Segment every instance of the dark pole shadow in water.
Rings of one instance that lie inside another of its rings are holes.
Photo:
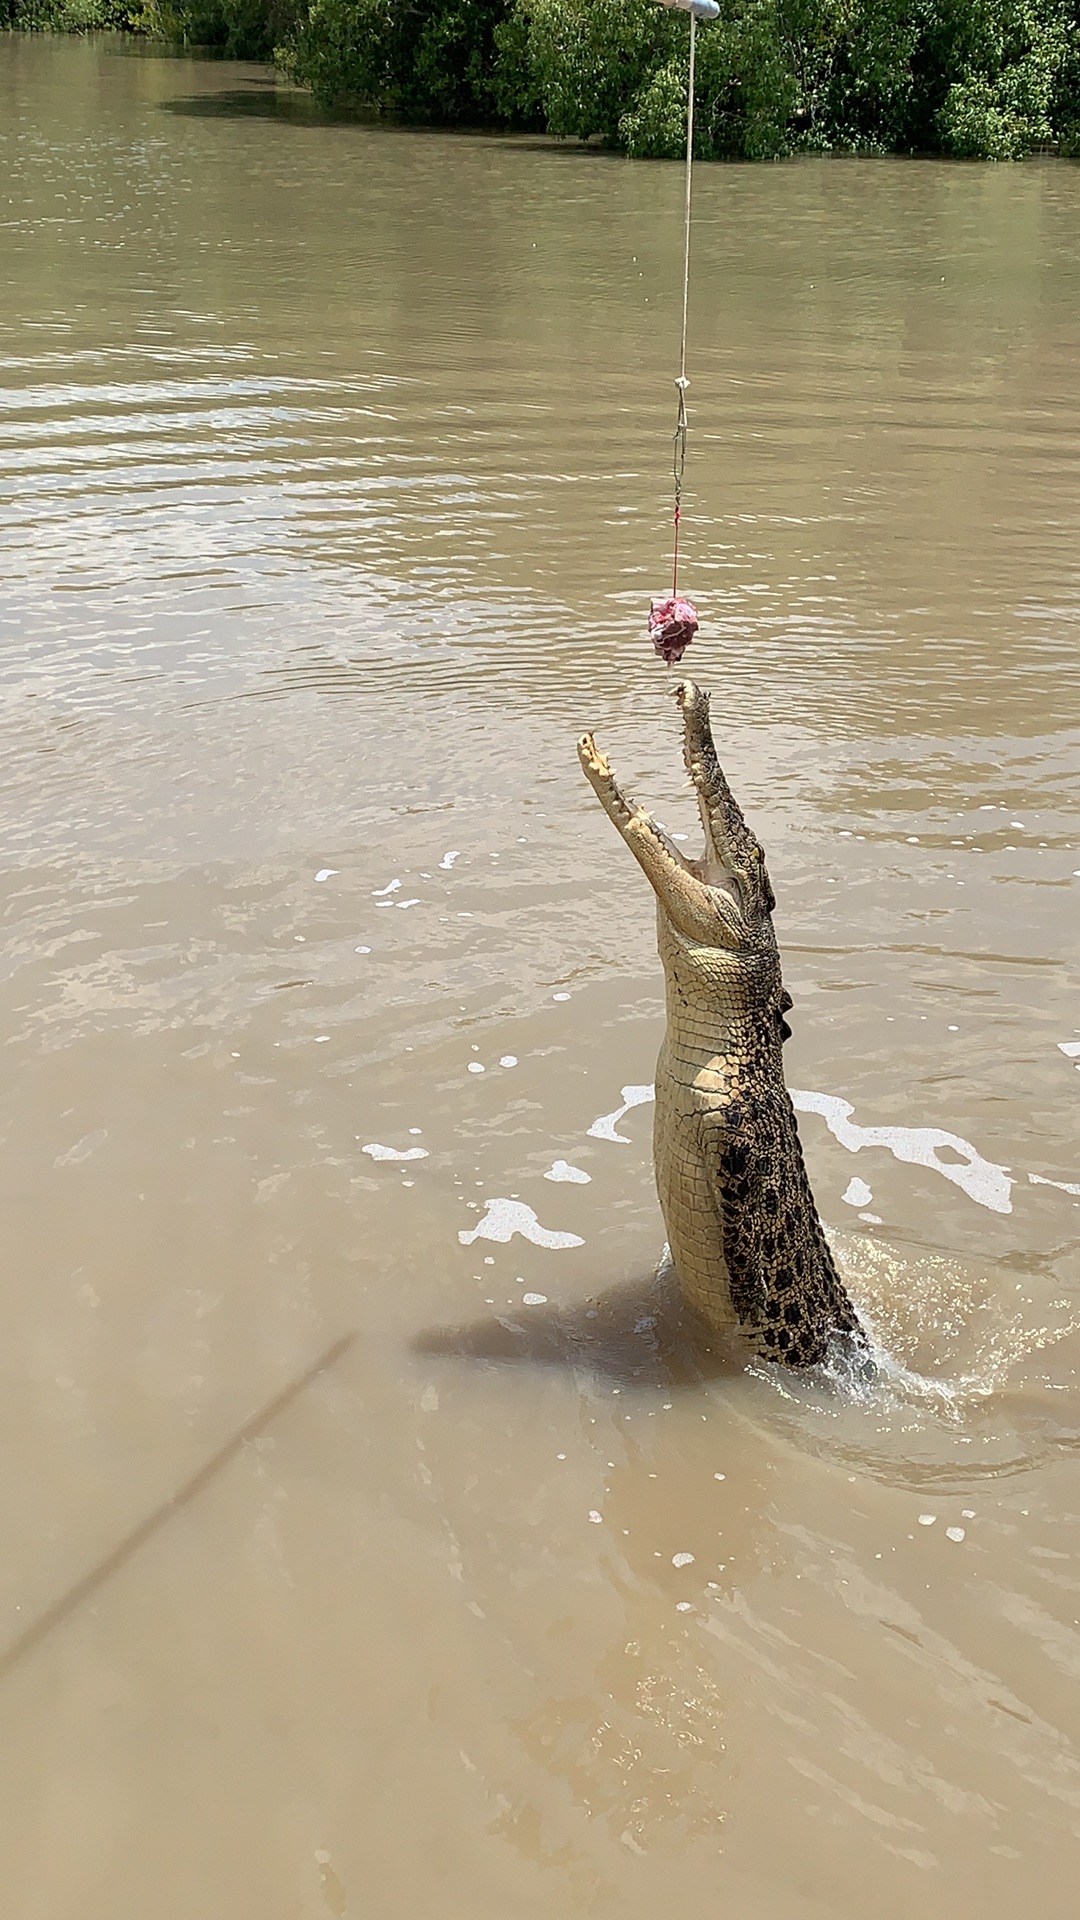
[[[429,1328],[411,1342],[414,1352],[506,1364],[518,1363],[587,1371],[630,1387],[696,1388],[707,1381],[744,1372],[747,1355],[715,1345],[681,1300],[673,1281],[665,1274],[649,1276],[608,1288],[577,1305],[509,1308],[461,1326]]]
[[[351,1332],[339,1338],[305,1370],[270,1399],[208,1459],[200,1469],[117,1544],[55,1602],[41,1614],[0,1654],[0,1679],[6,1678],[21,1659],[44,1641],[50,1633],[120,1570],[174,1515],[188,1506],[251,1440],[259,1436],[308,1386],[338,1361],[356,1338]]]

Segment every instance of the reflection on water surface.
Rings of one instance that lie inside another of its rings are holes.
[[[649,901],[578,776],[573,740],[591,725],[676,832],[694,832],[671,706],[642,632],[649,596],[665,579],[679,172],[536,143],[326,122],[258,70],[29,36],[1,47],[4,257],[0,455],[7,476],[2,665],[6,716],[3,1528],[4,1879],[21,1920],[349,1914],[467,1917],[753,1913],[757,1920],[1063,1908],[1080,1792],[1076,1538],[1078,670],[1078,169],[1049,160],[1014,168],[862,161],[701,170],[695,249],[687,583],[704,615],[693,667],[712,689],[727,769],[769,852],[794,1015],[788,1063],[816,1194],[888,1364],[871,1391],[703,1363],[659,1281],[646,1099],[662,1016]]]

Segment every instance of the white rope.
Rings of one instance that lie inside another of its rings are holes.
[[[687,430],[686,391],[689,383],[686,373],[690,263],[695,67],[697,16],[691,11],[690,22],[685,189],[684,261],[680,363],[680,371],[676,383],[679,394],[677,424],[674,439],[675,514],[672,595],[676,598],[678,590],[679,538],[682,491],[685,466]]]
[[[688,302],[689,296],[694,107],[696,37],[697,17],[691,12],[689,34],[689,57],[685,183],[685,216],[683,293],[680,371],[679,382],[685,386],[688,322]]]

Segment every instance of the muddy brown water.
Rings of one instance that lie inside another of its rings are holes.
[[[884,1379],[860,1399],[760,1371],[702,1374],[651,1278],[663,1236],[651,1182],[647,1099],[662,1012],[647,889],[579,776],[573,738],[588,725],[675,831],[693,833],[667,679],[642,637],[644,607],[665,580],[680,172],[532,142],[322,123],[264,72],[100,43],[1,39],[0,56],[4,1039],[0,1446],[0,1881],[11,1920],[508,1920],[967,1916],[1074,1913],[1080,1801],[1080,1076],[1080,572],[1080,168],[1046,159],[1013,169],[870,161],[701,170],[696,197],[687,580],[704,618],[690,663],[714,693],[723,758],[770,855],[794,1016],[787,1058],[817,1198],[883,1353]]]

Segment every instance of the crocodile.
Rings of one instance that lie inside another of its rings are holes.
[[[737,1339],[760,1357],[792,1367],[811,1366],[845,1350],[853,1360],[866,1351],[866,1337],[834,1262],[812,1196],[781,1059],[792,999],[784,988],[772,917],[775,901],[762,848],[746,823],[719,764],[711,728],[709,696],[687,680],[675,691],[684,726],[684,760],[697,797],[705,839],[703,857],[688,861],[649,812],[624,796],[608,761],[589,732],[577,744],[583,769],[605,810],[645,872],[657,897],[658,949],[666,980],[667,1027],[657,1064],[654,1145],[657,1190],[680,1294],[712,1336]]]

